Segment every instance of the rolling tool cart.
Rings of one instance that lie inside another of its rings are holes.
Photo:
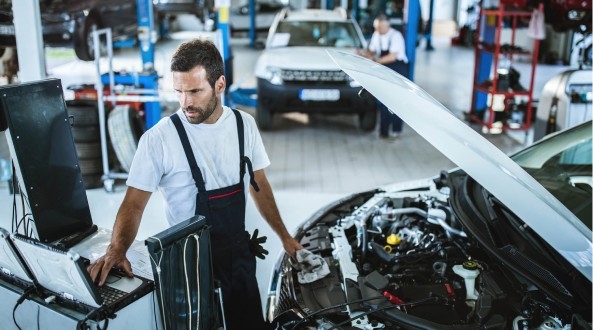
[[[102,179],[105,190],[113,193],[115,179],[127,179],[127,173],[137,146],[139,135],[132,133],[145,129],[141,128],[134,129],[134,110],[130,109],[130,105],[136,102],[143,102],[147,104],[151,104],[159,109],[145,110],[145,117],[150,121],[146,123],[147,128],[160,119],[160,109],[158,91],[156,82],[158,78],[155,72],[149,72],[145,78],[140,78],[144,74],[121,76],[114,73],[112,65],[113,51],[111,46],[111,29],[102,29],[93,31],[95,62],[98,77],[95,87],[98,102],[99,124],[101,139],[101,149],[103,174]],[[99,40],[103,34],[107,40],[108,73],[101,76]],[[124,172],[110,170],[107,138],[108,133],[116,156]],[[140,79],[144,82],[151,81],[150,85],[152,89],[134,87]],[[110,102],[113,107],[106,117],[105,102]],[[104,93],[104,86],[107,82],[109,86],[109,93]],[[118,102],[125,102],[125,104],[118,104]]]

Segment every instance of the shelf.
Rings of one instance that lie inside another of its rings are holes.
[[[490,8],[481,10],[478,19],[477,39],[474,43],[475,47],[474,75],[471,108],[466,119],[484,126],[488,129],[517,130],[528,130],[531,124],[532,112],[534,78],[539,48],[539,40],[532,39],[533,45],[518,45],[517,40],[517,31],[523,28],[518,26],[526,19],[531,18],[532,10],[511,8],[507,10],[502,4],[499,8]],[[528,84],[524,86],[519,82],[519,75],[512,65],[514,59],[519,56],[530,56],[531,62]],[[504,121],[511,117],[511,110],[514,115],[519,111],[522,122],[508,122],[504,123],[493,121],[495,117],[507,118]],[[510,64],[509,71],[500,70],[499,64],[504,57]],[[510,41],[501,42],[503,29],[510,29]],[[519,102],[523,104],[518,111],[516,106]],[[543,5],[539,4],[539,9],[543,11]]]

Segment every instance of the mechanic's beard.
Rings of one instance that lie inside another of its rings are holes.
[[[192,124],[200,124],[209,118],[214,112],[218,106],[218,100],[216,97],[215,93],[212,93],[212,96],[205,108],[189,106],[183,109],[184,113],[189,112],[196,113],[199,115],[196,117],[188,117],[186,113],[187,120]]]

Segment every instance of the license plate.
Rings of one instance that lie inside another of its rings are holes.
[[[15,35],[15,30],[13,25],[0,25],[0,35]]]
[[[336,101],[340,99],[340,91],[337,89],[302,89],[299,93],[299,98],[304,101]]]

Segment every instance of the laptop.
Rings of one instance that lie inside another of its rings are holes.
[[[35,279],[46,298],[54,296],[57,303],[73,309],[83,313],[92,313],[92,319],[100,320],[110,316],[114,313],[142,297],[153,290],[154,286],[152,281],[136,275],[130,279],[125,273],[114,268],[110,273],[105,284],[101,288],[92,281],[86,269],[89,261],[82,257],[72,249],[64,250],[14,232],[10,238],[28,266]]]
[[[20,255],[16,250],[10,238],[10,233],[5,229],[0,227],[0,279],[13,284],[22,289],[27,289],[34,286],[34,278],[33,276]]]

